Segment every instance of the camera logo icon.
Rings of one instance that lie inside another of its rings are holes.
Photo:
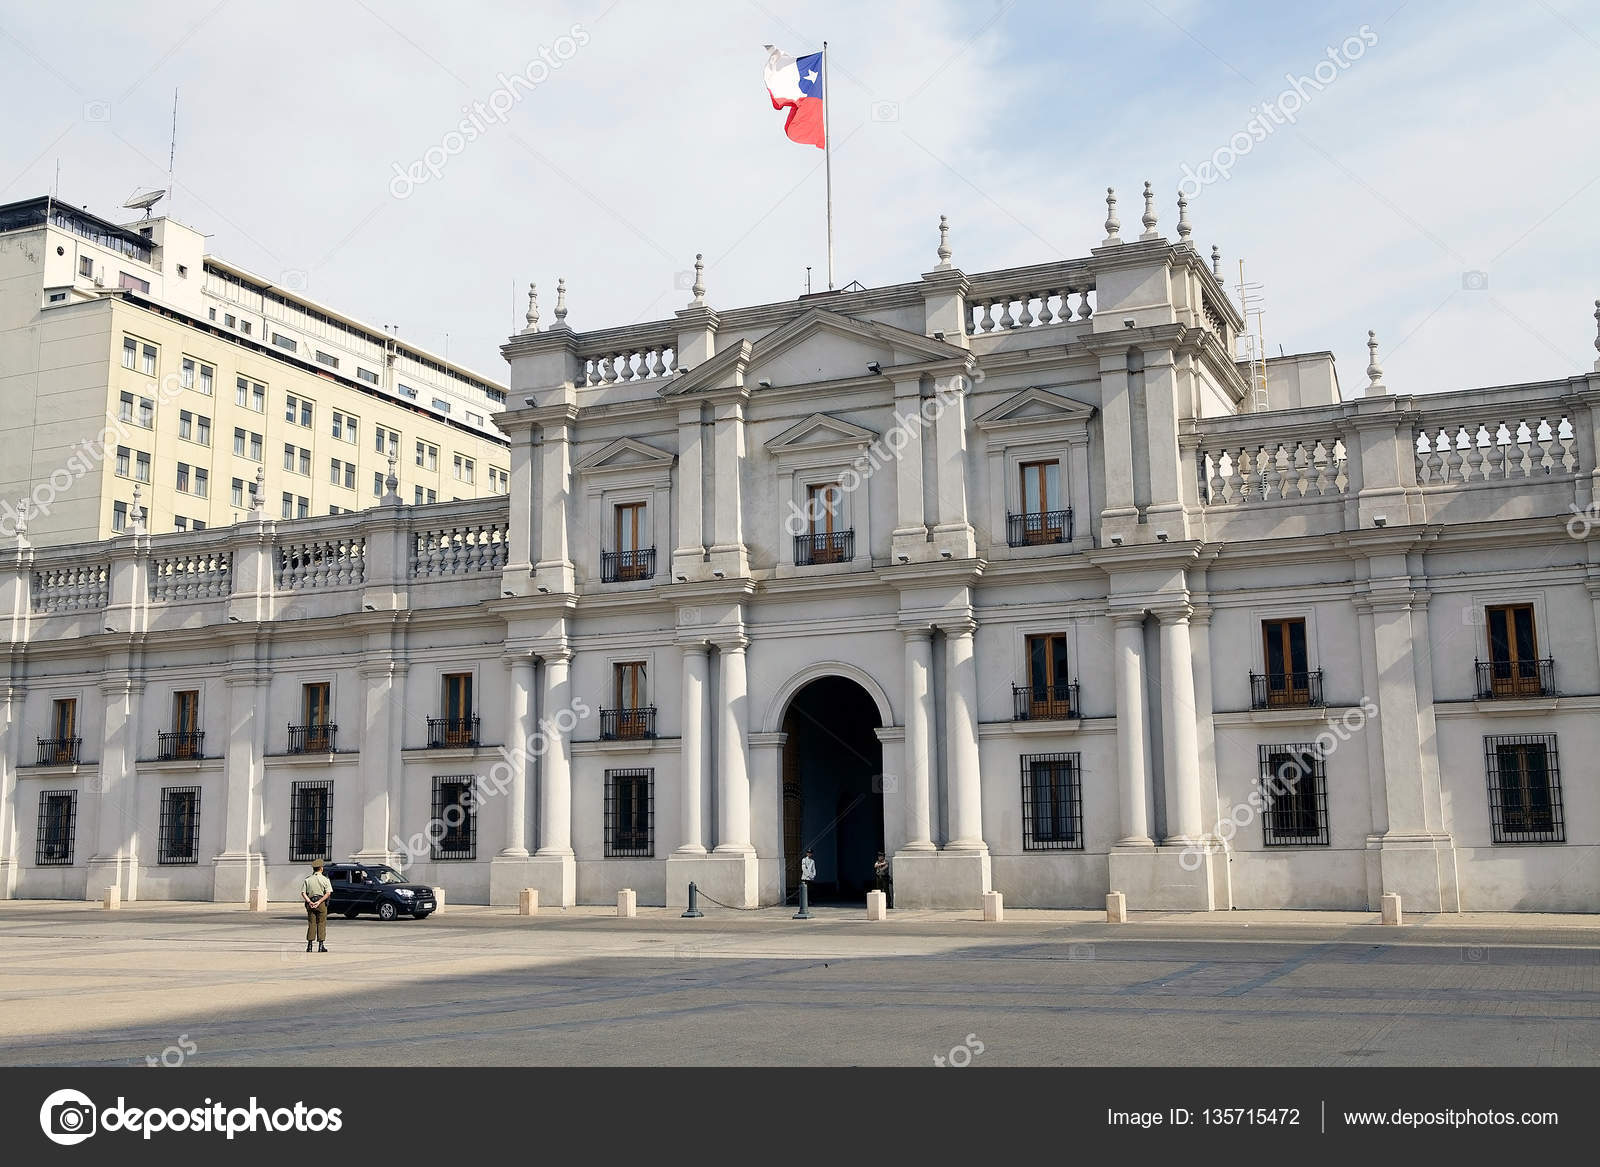
[[[85,103],[83,107],[83,117],[85,121],[94,122],[107,122],[111,120],[111,103],[101,100],[92,100]]]
[[[1464,946],[1461,953],[1463,962],[1476,964],[1489,962],[1489,950],[1482,946]]]
[[[675,290],[682,291],[692,290],[695,280],[695,272],[691,270],[679,270],[674,277]]]
[[[873,102],[870,108],[870,117],[872,121],[883,123],[897,122],[900,118],[900,106],[898,102],[883,101]]]
[[[881,774],[872,776],[871,783],[872,792],[878,794],[895,794],[899,792],[898,777],[892,774]]]
[[[1479,270],[1470,270],[1462,273],[1462,289],[1469,291],[1480,291],[1487,290],[1489,286],[1489,273]]]
[[[283,272],[280,278],[280,284],[287,290],[302,292],[308,288],[308,275],[304,270],[296,269],[288,269]]]
[[[76,1090],[64,1089],[53,1092],[45,1099],[40,1112],[40,1122],[44,1135],[57,1145],[72,1146],[81,1143],[95,1134],[97,1127],[97,1109],[91,1098]]]

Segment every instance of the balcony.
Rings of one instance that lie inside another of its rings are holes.
[[[656,548],[651,547],[642,549],[602,552],[602,583],[627,582],[652,579],[655,574]]]
[[[290,725],[288,729],[288,754],[335,753],[335,739],[338,727],[332,723],[324,724]]]
[[[428,718],[428,749],[465,748],[475,748],[479,746],[479,717],[475,715],[467,717],[452,717]]]
[[[1007,542],[1009,547],[1018,547],[1067,543],[1073,539],[1073,514],[1070,508],[1056,510],[1007,515]]]
[[[1510,699],[1552,696],[1556,694],[1554,682],[1554,660],[1545,659],[1487,661],[1475,660],[1476,692],[1479,700]]]
[[[1324,706],[1322,669],[1306,671],[1262,674],[1250,673],[1251,693],[1251,709],[1256,710],[1295,708],[1319,708]]]
[[[795,563],[799,566],[847,562],[854,557],[854,532],[853,528],[839,531],[821,531],[795,536]]]
[[[202,758],[204,731],[178,731],[167,733],[158,733],[158,747],[157,760],[164,761]]]
[[[1014,720],[1060,720],[1075,719],[1080,716],[1078,699],[1079,685],[1074,683],[1062,683],[1013,686],[1014,706]]]
[[[80,761],[81,738],[41,738],[37,739],[38,747],[37,764],[43,766],[77,765]]]
[[[652,707],[601,709],[601,740],[640,740],[656,738],[656,707]]]

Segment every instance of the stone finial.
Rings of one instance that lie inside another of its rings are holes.
[[[940,241],[937,253],[939,260],[938,269],[942,270],[951,268],[950,260],[953,254],[949,244],[949,225],[947,216],[940,215],[939,225]]]
[[[19,498],[15,509],[17,517],[14,526],[15,535],[19,540],[26,535],[28,528],[27,519],[30,506],[30,499],[26,496]]]
[[[401,501],[398,495],[398,489],[399,483],[396,470],[396,457],[391,454],[387,460],[388,470],[384,480],[384,492],[380,500],[380,505],[398,505]]]
[[[1596,310],[1594,314],[1597,326],[1597,336],[1594,345],[1597,351],[1600,352],[1600,300],[1595,301]],[[1600,372],[1600,359],[1597,359],[1594,366],[1596,372]]]
[[[256,476],[250,487],[248,513],[255,518],[260,518],[264,509],[265,491],[264,487],[265,475],[264,466],[258,466]]]
[[[558,329],[565,329],[569,327],[566,322],[568,311],[566,300],[566,290],[564,277],[558,277],[557,300],[554,312],[556,323],[554,327]]]
[[[1105,223],[1107,234],[1104,244],[1116,244],[1122,242],[1119,235],[1120,223],[1116,212],[1117,203],[1114,188],[1108,186],[1106,199],[1107,207],[1107,217]]]
[[[1378,355],[1378,344],[1374,331],[1369,330],[1367,345],[1369,352],[1369,364],[1366,370],[1369,380],[1369,384],[1366,389],[1366,396],[1384,395],[1387,391],[1383,379],[1383,372]]]
[[[1143,240],[1159,238],[1159,234],[1156,230],[1157,218],[1155,207],[1155,198],[1151,182],[1146,180],[1143,192],[1144,210],[1141,220],[1144,230],[1140,237]]]
[[[1178,213],[1177,233],[1181,242],[1189,243],[1192,233],[1192,226],[1188,217],[1188,200],[1180,188],[1177,202],[1179,215]]]
[[[1219,246],[1213,245],[1211,251],[1211,259],[1213,274],[1220,279],[1221,277],[1221,254]]]
[[[691,289],[692,295],[691,306],[703,306],[706,302],[705,296],[706,290],[704,279],[704,264],[703,253],[696,253],[694,268],[694,279]]]
[[[526,326],[523,331],[524,334],[537,333],[540,317],[537,294],[536,284],[530,282],[528,290],[528,306],[525,315]]]
[[[142,502],[142,490],[140,484],[135,483],[132,494],[132,503],[130,517],[134,534],[146,534],[146,512]]]

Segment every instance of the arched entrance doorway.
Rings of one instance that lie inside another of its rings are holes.
[[[841,676],[826,676],[808,683],[793,696],[784,716],[783,790],[785,885],[791,899],[797,894],[801,858],[807,848],[813,850],[818,874],[810,892],[816,902],[865,902],[865,894],[873,885],[873,862],[884,845],[884,813],[881,789],[882,749],[874,730],[882,724],[873,697],[857,682]]]

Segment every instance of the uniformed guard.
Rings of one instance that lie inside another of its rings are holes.
[[[812,849],[807,849],[804,853],[800,867],[801,880],[809,884],[816,880],[816,867]]]
[[[332,890],[331,882],[323,873],[324,860],[318,859],[313,861],[311,875],[307,877],[302,887],[302,899],[305,904],[308,918],[306,952],[313,952],[313,943],[318,944],[318,951],[324,953],[328,951],[325,943],[328,914],[328,904]]]

